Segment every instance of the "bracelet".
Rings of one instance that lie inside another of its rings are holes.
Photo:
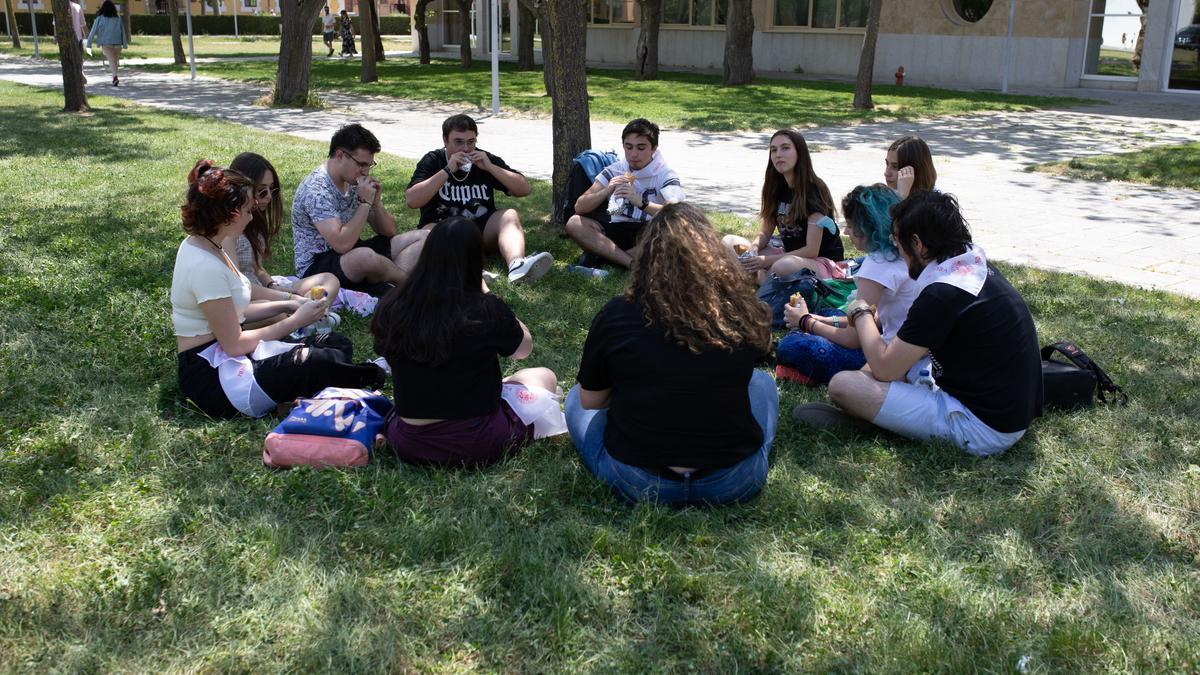
[[[841,317],[835,316],[836,317],[832,317],[833,323],[833,327],[836,328],[840,329],[842,327],[841,322]]]
[[[446,165],[443,169],[443,170],[449,178],[453,178],[453,174],[450,169]]]
[[[855,307],[849,315],[849,320],[851,324],[855,324],[859,316],[866,313],[874,315],[875,309],[874,307],[866,306]]]
[[[798,329],[802,332],[808,333],[812,323],[815,319],[812,314],[806,314],[801,317],[798,323]]]

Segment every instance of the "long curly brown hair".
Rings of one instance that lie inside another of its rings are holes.
[[[629,284],[625,292],[626,301],[642,303],[646,324],[664,330],[670,339],[694,353],[713,348],[731,350],[740,347],[755,348],[764,353],[769,350],[771,341],[771,312],[768,306],[757,299],[754,284],[701,211],[689,203],[667,204],[645,227],[635,248]]]

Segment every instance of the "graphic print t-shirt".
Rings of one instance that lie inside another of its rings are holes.
[[[667,203],[684,201],[685,195],[678,176],[673,170],[663,165],[665,169],[647,178],[639,175],[635,180],[634,186],[638,191],[643,202],[663,205]],[[621,211],[611,215],[610,222],[625,222],[644,223],[650,220],[651,216],[627,201]],[[601,170],[596,179],[602,187],[607,187],[611,180],[619,175],[624,175],[630,172],[627,160],[623,158]]]
[[[814,213],[821,213],[828,216],[821,202],[818,189],[811,185],[805,199],[804,213],[796,213],[796,222],[790,225],[787,224],[787,214],[794,196],[793,189],[787,188],[783,195],[783,199],[778,202],[776,213],[776,226],[786,251],[794,251],[803,247],[807,244],[808,216]],[[823,229],[818,256],[841,262],[845,257],[843,244],[839,235]]]
[[[433,199],[420,209],[420,225],[438,222],[452,216],[463,216],[474,220],[485,219],[496,211],[494,196],[496,190],[511,194],[495,176],[476,165],[464,176],[462,171],[456,172],[440,189]],[[421,183],[448,166],[445,149],[437,149],[427,153],[417,165],[408,187]],[[492,164],[506,170],[513,171],[502,159],[490,153],[486,153]]]

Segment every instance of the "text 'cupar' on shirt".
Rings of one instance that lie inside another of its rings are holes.
[[[819,190],[815,185],[810,185],[805,202],[803,213],[797,213],[795,222],[789,225],[787,221],[787,215],[795,193],[790,187],[786,188],[781,200],[777,204],[775,224],[785,251],[794,251],[805,246],[807,242],[808,217],[816,212],[829,216],[821,202]],[[839,235],[822,228],[822,236],[818,256],[835,261],[845,260],[844,247]]]
[[[452,216],[461,216],[474,220],[488,217],[496,211],[495,190],[510,194],[502,182],[491,173],[474,164],[466,175],[460,170],[450,177],[429,202],[420,208],[420,225],[436,223]],[[448,166],[446,152],[443,148],[427,152],[419,162],[408,185],[409,188],[428,179]],[[504,160],[485,151],[491,163],[497,167],[517,173],[506,164]]]
[[[300,183],[293,200],[291,218],[293,232],[295,268],[297,276],[304,276],[314,257],[332,248],[316,228],[315,223],[334,218],[344,224],[353,218],[357,205],[357,184],[350,181],[345,195],[336,187],[323,162]]]
[[[939,387],[958,400],[994,431],[1011,433],[1027,429],[1033,418],[1042,415],[1043,393],[1040,351],[1033,319],[1024,300],[999,271],[989,265],[986,279],[977,296],[948,283],[934,282],[925,287],[913,302],[897,337],[907,343],[929,349],[934,363],[934,376]]]

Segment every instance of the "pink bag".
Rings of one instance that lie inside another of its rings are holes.
[[[265,466],[280,468],[306,465],[323,468],[328,467],[362,467],[368,464],[370,456],[368,449],[360,442],[354,439],[300,434],[291,434],[270,432],[264,442],[263,461]]]
[[[377,392],[365,390],[328,387],[309,399],[299,399],[294,409],[267,437],[264,443],[263,462],[268,467],[312,466],[317,467],[362,467],[369,463],[373,445],[381,440],[387,415],[392,411],[392,402]]]

